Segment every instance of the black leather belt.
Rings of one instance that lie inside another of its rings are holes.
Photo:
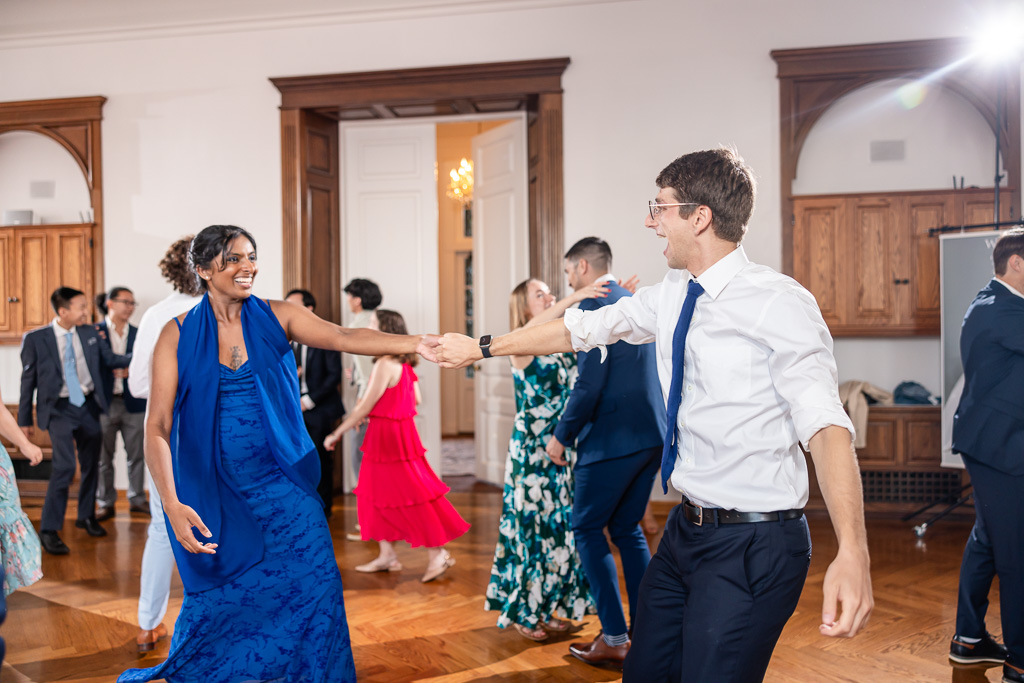
[[[800,518],[804,513],[803,509],[794,509],[769,512],[745,512],[715,508],[702,507],[692,502],[684,496],[682,500],[683,513],[687,520],[697,526],[701,526],[706,522],[710,524],[732,524],[741,523],[778,522]]]

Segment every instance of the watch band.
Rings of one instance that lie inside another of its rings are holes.
[[[491,358],[492,356],[489,349],[492,339],[492,335],[483,335],[479,340],[479,346],[481,350],[482,356],[485,358]]]

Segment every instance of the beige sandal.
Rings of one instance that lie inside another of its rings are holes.
[[[454,566],[455,560],[447,551],[443,551],[444,555],[444,559],[441,565],[432,569],[428,567],[428,568],[421,580],[422,583],[426,583],[435,580],[446,572],[448,568]]]
[[[552,617],[548,622],[540,621],[538,626],[546,631],[559,634],[568,632],[572,629],[573,625],[571,621],[564,620]]]
[[[512,623],[514,629],[523,637],[531,641],[540,642],[548,639],[548,635],[546,631],[539,626],[533,630],[530,629],[517,623]]]
[[[396,559],[386,563],[379,557],[367,564],[356,566],[354,570],[365,573],[388,572],[395,572],[400,571],[404,568],[401,563]]]

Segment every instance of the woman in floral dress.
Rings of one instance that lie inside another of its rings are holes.
[[[486,609],[499,612],[497,625],[503,629],[511,624],[523,637],[537,641],[548,639],[548,632],[565,633],[573,625],[565,619],[578,620],[595,609],[576,549],[571,520],[573,496],[571,467],[556,466],[545,454],[545,447],[563,411],[577,374],[574,354],[555,354],[547,356],[512,356],[517,410],[505,468],[502,514],[499,525],[499,536],[486,597]],[[587,287],[556,303],[545,283],[532,279],[519,284],[509,297],[512,329],[543,323],[561,316],[572,305],[586,298],[606,295],[607,290],[599,285]],[[566,459],[572,464],[572,448],[567,448]]]
[[[17,589],[33,584],[42,577],[40,541],[31,523],[21,508],[20,499],[11,459],[5,448],[0,443],[0,566],[2,570],[3,595],[8,595]],[[29,441],[10,412],[3,408],[3,401],[0,395],[0,434],[10,440],[29,461],[33,467],[42,461],[42,453],[39,447]]]

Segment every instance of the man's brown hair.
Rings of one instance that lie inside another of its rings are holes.
[[[1024,258],[1024,227],[1016,227],[1003,232],[1000,236],[997,241],[993,251],[993,262],[995,274],[1000,276],[1005,275],[1009,259],[1014,255],[1018,255]]]
[[[734,149],[719,148],[691,153],[677,158],[661,171],[656,180],[659,188],[673,188],[679,203],[690,202],[709,207],[712,213],[712,228],[716,237],[736,244],[742,240],[754,206],[756,186],[752,171]],[[697,206],[679,206],[680,217],[689,218]]]

